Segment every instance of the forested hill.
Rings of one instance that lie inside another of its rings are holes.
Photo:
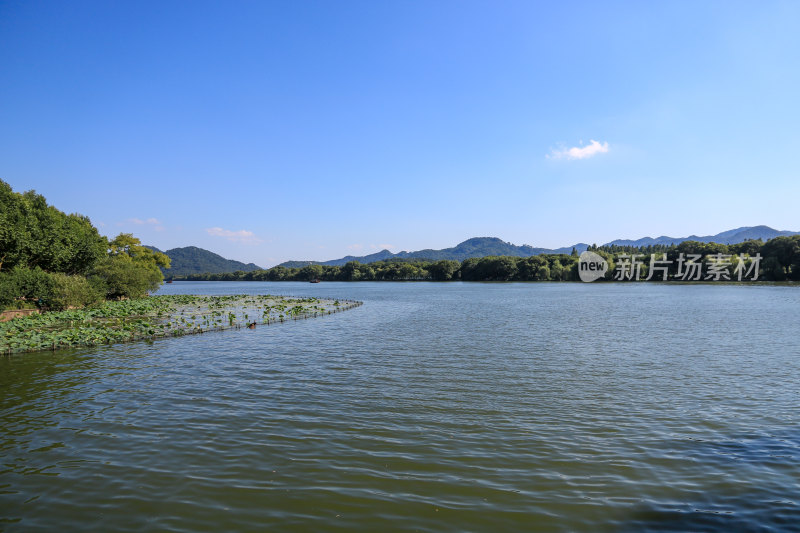
[[[279,265],[289,268],[295,268],[315,264],[334,266],[341,266],[351,261],[357,261],[364,264],[395,258],[404,259],[449,260],[462,261],[469,258],[475,258],[491,256],[502,256],[525,257],[547,253],[548,254],[571,253],[573,246],[556,249],[539,248],[526,245],[515,245],[494,237],[477,237],[466,240],[454,247],[439,250],[427,249],[411,252],[403,251],[395,254],[387,250],[364,256],[348,256],[338,259],[323,262],[299,261],[289,261]],[[579,253],[587,249],[587,244],[579,243],[574,246]]]
[[[185,276],[191,274],[214,273],[225,273],[239,271],[247,272],[262,269],[253,263],[246,264],[238,261],[226,259],[220,255],[198,247],[189,246],[180,248],[174,248],[163,252],[171,259],[171,269],[162,269],[166,278],[177,276]],[[162,251],[150,246],[149,248],[155,251]]]
[[[494,256],[527,257],[545,254],[569,254],[574,247],[578,253],[585,251],[589,245],[581,243],[561,248],[551,249],[522,245],[516,245],[494,237],[477,237],[466,240],[454,247],[436,250],[432,249],[396,253],[386,250],[363,256],[349,256],[324,262],[304,261],[287,261],[278,266],[289,268],[300,268],[314,264],[330,266],[342,266],[351,261],[367,264],[392,259],[456,260],[460,262],[470,258],[478,258]],[[163,271],[166,277],[181,276],[206,273],[229,273],[237,271],[249,272],[262,269],[253,263],[246,264],[238,261],[226,259],[218,254],[193,246],[176,248],[163,252],[171,258],[171,268]],[[796,232],[775,230],[767,226],[754,226],[737,228],[714,235],[706,236],[673,237],[663,236],[655,238],[647,237],[636,240],[613,240],[604,246],[627,246],[676,245],[685,241],[694,241],[707,243],[736,244],[753,239],[760,239],[766,241],[779,236],[787,236],[799,234]],[[149,247],[157,252],[158,248]]]
[[[767,226],[762,225],[751,227],[742,227],[722,232],[716,235],[702,236],[693,235],[679,238],[664,236],[655,238],[647,237],[636,240],[629,240],[619,239],[606,243],[606,247],[610,245],[639,247],[657,245],[666,245],[679,244],[685,241],[693,241],[705,243],[732,244],[738,244],[748,240],[756,240],[760,239],[765,242],[776,237],[797,235],[798,232],[776,230]]]
[[[394,258],[403,259],[448,260],[462,261],[466,259],[494,256],[529,257],[533,255],[571,253],[573,246],[579,254],[588,248],[587,244],[582,243],[555,249],[540,248],[527,245],[518,246],[495,237],[477,237],[466,240],[454,247],[438,250],[428,249],[411,252],[403,251],[395,254],[387,250],[364,256],[348,256],[338,259],[321,262],[311,261],[288,261],[278,265],[288,268],[301,268],[305,266],[316,264],[331,266],[341,266],[351,261],[358,261],[362,265]],[[619,239],[604,244],[604,246],[628,246],[639,247],[657,245],[676,245],[686,241],[693,241],[706,243],[737,244],[750,240],[761,240],[765,242],[776,237],[798,235],[798,232],[776,230],[767,226],[742,227],[707,236],[670,237],[664,236],[655,238],[647,237],[636,240]]]

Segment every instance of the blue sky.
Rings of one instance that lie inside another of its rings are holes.
[[[496,236],[515,243],[550,247],[661,235],[710,234],[740,226],[766,224],[779,229],[800,230],[797,200],[800,195],[800,8],[799,2],[353,2],[0,2],[0,176],[18,191],[35,189],[63,211],[84,213],[108,236],[127,231],[162,249],[193,244],[239,260],[269,266],[288,259],[326,259],[371,253],[387,246],[393,251],[449,247],[472,236]]]

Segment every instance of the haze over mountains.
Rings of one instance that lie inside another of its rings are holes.
[[[581,243],[554,249],[512,244],[495,237],[475,237],[462,242],[454,247],[436,250],[428,249],[409,252],[403,251],[396,253],[386,250],[363,256],[348,256],[323,262],[309,261],[288,261],[278,265],[290,268],[302,267],[313,264],[340,266],[350,261],[357,261],[363,264],[394,258],[403,259],[452,260],[461,261],[473,257],[499,256],[503,255],[521,257],[543,254],[571,253],[573,247],[580,253],[588,248],[589,244]],[[166,250],[172,262],[171,268],[163,272],[168,277],[192,274],[261,270],[258,265],[226,259],[218,254],[193,246]],[[715,235],[679,237],[660,236],[655,238],[647,237],[635,240],[619,239],[604,244],[627,246],[669,245],[691,240],[702,242],[716,242],[724,244],[733,244],[752,239],[768,240],[779,236],[798,235],[798,232],[776,230],[764,225],[751,227],[742,227],[722,232]]]
[[[439,250],[427,249],[411,252],[403,251],[396,253],[385,250],[372,254],[358,257],[350,256],[323,262],[299,261],[291,261],[283,263],[279,266],[294,267],[300,267],[312,264],[339,266],[343,265],[350,261],[357,261],[364,264],[393,258],[406,259],[451,260],[462,261],[470,257],[503,256],[527,257],[547,253],[570,253],[573,246],[555,249],[551,249],[522,245],[518,246],[495,237],[476,237],[467,240],[453,247]],[[588,244],[581,243],[574,245],[580,253],[588,248]]]
[[[608,245],[639,246],[645,246],[659,244],[669,245],[674,243],[675,244],[688,240],[702,242],[714,242],[722,244],[735,244],[743,242],[747,240],[755,240],[760,239],[764,241],[780,236],[787,236],[800,234],[797,232],[776,230],[764,225],[750,227],[742,227],[722,232],[718,234],[710,236],[700,236],[692,235],[688,237],[678,238],[663,236],[655,238],[646,237],[636,240],[627,240],[621,239],[609,242]]]
[[[350,256],[322,262],[306,261],[290,261],[280,264],[287,267],[300,267],[313,264],[340,266],[350,261],[357,261],[361,263],[368,263],[392,258],[440,260],[444,259],[462,261],[468,258],[504,255],[522,257],[543,254],[571,253],[573,247],[580,253],[586,250],[589,244],[581,243],[554,249],[541,248],[524,245],[518,246],[493,237],[478,237],[466,240],[454,247],[438,250],[427,249],[411,252],[404,251],[393,253],[387,250],[364,256]],[[705,236],[672,237],[664,236],[655,238],[647,237],[636,240],[619,239],[604,244],[611,245],[636,246],[645,246],[657,244],[678,244],[684,241],[715,242],[723,244],[733,244],[752,239],[761,239],[765,241],[778,236],[795,235],[799,232],[776,230],[764,225],[751,227],[743,227],[725,231],[715,235]]]

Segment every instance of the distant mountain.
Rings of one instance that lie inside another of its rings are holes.
[[[316,261],[287,261],[277,266],[282,266],[288,268],[303,268],[303,267],[315,264],[321,264]]]
[[[562,248],[552,249],[534,247],[527,245],[518,246],[494,237],[477,237],[466,240],[454,247],[438,250],[428,249],[411,252],[403,251],[395,254],[387,250],[364,256],[348,256],[338,259],[321,262],[311,261],[288,261],[279,265],[289,268],[298,268],[313,264],[340,266],[350,261],[357,261],[363,264],[394,258],[404,259],[451,260],[462,261],[467,258],[493,256],[508,256],[525,257],[542,254],[569,254],[575,248],[579,254],[588,248],[588,244],[580,243]],[[669,245],[691,240],[702,242],[715,242],[723,244],[734,244],[753,239],[760,239],[764,241],[780,236],[798,235],[800,232],[780,231],[763,225],[752,227],[741,227],[710,236],[693,236],[679,238],[664,236],[655,238],[647,237],[636,240],[618,239],[605,244],[610,245],[633,246],[645,246],[659,244]]]
[[[439,250],[427,249],[411,252],[404,251],[397,253],[393,253],[387,250],[364,256],[348,256],[338,259],[322,262],[298,261],[291,261],[283,263],[279,266],[291,267],[306,266],[310,264],[317,264],[337,266],[343,265],[350,261],[357,261],[363,264],[394,258],[403,259],[450,260],[462,261],[468,258],[505,255],[506,256],[526,257],[546,253],[550,254],[571,253],[573,246],[555,249],[538,248],[527,245],[518,246],[494,237],[477,237],[466,240],[454,247]],[[589,245],[582,243],[574,245],[579,253],[587,249]]]
[[[767,226],[762,225],[753,227],[742,227],[722,232],[718,234],[710,236],[700,236],[694,235],[679,238],[663,236],[655,238],[647,237],[636,240],[625,240],[621,239],[609,242],[608,245],[632,246],[646,246],[659,244],[664,245],[678,244],[688,240],[708,243],[713,242],[723,244],[735,244],[743,242],[747,240],[755,240],[760,239],[764,241],[780,236],[787,236],[800,234],[797,232],[776,230]]]
[[[490,256],[507,256],[526,257],[543,254],[569,254],[575,248],[579,254],[588,248],[588,244],[582,243],[555,249],[535,247],[528,245],[516,245],[494,237],[475,237],[467,240],[453,247],[438,250],[430,249],[409,252],[403,251],[396,253],[386,250],[363,256],[350,256],[322,262],[310,261],[288,261],[278,265],[290,268],[299,268],[313,264],[341,266],[350,261],[357,261],[363,264],[389,259],[462,260]],[[171,268],[163,271],[166,277],[200,273],[219,273],[260,270],[258,265],[226,259],[215,253],[196,247],[173,248],[165,252],[171,259]],[[678,244],[687,240],[733,244],[752,239],[768,240],[780,236],[798,235],[800,232],[780,231],[763,225],[752,227],[741,227],[709,236],[692,236],[678,238],[665,236],[655,238],[647,237],[636,240],[618,239],[605,244],[609,245],[634,246],[662,245]],[[154,250],[161,251],[154,247],[148,247]]]
[[[226,259],[217,254],[201,248],[190,246],[171,249],[164,252],[171,260],[171,269],[162,269],[166,278],[177,276],[181,276],[189,274],[212,273],[224,273],[238,271],[245,271],[262,270],[259,266],[252,263],[246,264],[238,261]],[[150,249],[161,252],[162,251],[149,245]]]

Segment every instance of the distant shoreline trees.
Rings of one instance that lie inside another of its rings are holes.
[[[467,259],[461,262],[450,260],[429,261],[420,259],[392,259],[365,264],[354,261],[338,266],[314,264],[298,268],[279,266],[264,270],[215,274],[195,274],[173,278],[177,280],[200,281],[309,281],[315,279],[328,281],[579,281],[577,253],[567,254],[544,254],[527,257],[495,256]],[[754,256],[761,254],[758,281],[800,281],[800,236],[775,237],[767,242],[753,240],[731,245],[685,241],[677,245],[654,245],[642,247],[622,246],[590,246],[589,250],[603,257],[610,264],[604,280],[613,280],[617,262],[623,255],[642,254],[641,279],[648,277],[650,256],[654,254],[661,260],[665,253],[669,262],[668,279],[672,280],[678,272],[680,257],[698,256],[703,272],[721,256],[731,256],[731,264],[722,268],[731,280],[736,280],[735,269],[741,253],[749,264]],[[663,279],[660,275],[652,279]]]

